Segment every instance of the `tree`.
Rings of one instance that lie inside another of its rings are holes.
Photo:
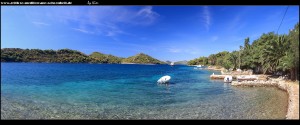
[[[289,45],[290,49],[289,52],[288,52],[286,57],[287,59],[285,60],[290,60],[290,63],[292,63],[287,65],[291,65],[290,69],[291,79],[293,80],[297,80],[295,79],[299,80],[299,21],[294,27],[294,29],[290,30],[288,37],[289,37],[290,43],[290,47]]]
[[[232,51],[234,52],[230,53],[230,57],[229,60],[232,64],[233,66],[233,70],[237,70],[236,69],[238,65],[237,66],[238,62],[238,59],[239,55],[238,57],[239,53],[238,51]]]
[[[235,68],[240,67],[243,69],[253,69],[255,73],[273,74],[279,72],[285,73],[289,73],[292,80],[299,80],[299,23],[297,23],[294,28],[290,31],[288,35],[279,35],[272,32],[262,34],[259,39],[254,40],[252,44],[250,44],[250,40],[248,36],[244,42],[244,46],[240,46],[240,50],[229,53],[225,51],[214,54],[209,55],[207,59],[208,59],[208,64],[213,65],[218,65],[227,68],[231,67]],[[199,61],[199,59],[195,59],[188,62],[196,65]]]
[[[215,54],[211,54],[210,56],[209,54],[208,60],[210,65],[216,65],[217,58]]]
[[[263,58],[263,65],[264,73],[269,72],[275,72],[279,69],[277,68],[279,65],[280,59],[284,56],[289,47],[288,46],[288,41],[285,35],[282,35],[278,36],[274,39],[265,42],[267,43],[264,49],[263,50],[262,56]]]

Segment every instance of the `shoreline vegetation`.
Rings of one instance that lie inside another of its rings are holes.
[[[207,58],[203,56],[189,61],[187,65],[199,65],[212,66],[207,68],[216,70],[225,71],[224,68],[228,71],[245,70],[252,70],[253,74],[259,74],[270,75],[283,76],[294,81],[295,80],[299,80],[299,22],[294,27],[294,29],[291,29],[288,34],[284,34],[282,35],[271,32],[262,34],[258,39],[254,40],[251,45],[249,37],[245,39],[244,44],[239,50],[231,51],[233,52],[224,51],[209,55]]]
[[[286,119],[299,119],[299,23],[297,23],[294,28],[295,29],[290,30],[288,34],[280,35],[273,32],[268,33],[263,35],[251,44],[250,43],[249,37],[245,39],[244,46],[240,46],[240,50],[231,52],[226,51],[220,52],[216,54],[212,54],[207,57],[200,57],[189,61],[187,65],[204,65],[209,66],[205,69],[212,70],[221,71],[221,75],[214,75],[214,74],[209,77],[212,79],[223,79],[227,74],[238,80],[232,81],[231,85],[236,86],[246,86],[257,87],[274,86],[287,92],[288,96],[288,109]],[[243,78],[243,80],[239,79]]]
[[[10,48],[2,48],[1,51],[1,62],[17,62],[44,63],[82,63],[103,64],[141,64],[145,65],[166,64],[170,64],[173,62],[169,61],[161,61],[143,53],[139,53],[133,56],[131,56],[127,58],[119,57],[109,54],[105,54],[98,52],[93,52],[92,54],[88,55],[85,54],[79,51],[65,48],[65,49],[54,50],[50,49],[46,50],[36,49],[32,49]],[[174,62],[175,65],[187,65],[188,61],[184,60],[185,61],[180,61]]]
[[[90,63],[111,64],[163,64],[167,64],[167,63],[154,58],[146,54],[142,53],[137,54],[137,55],[126,58],[114,56],[109,54],[105,54],[98,52],[93,52],[92,54],[88,55],[76,50],[67,49],[51,50],[32,49],[10,48],[5,48],[1,49],[1,62],[26,62],[47,63]]]

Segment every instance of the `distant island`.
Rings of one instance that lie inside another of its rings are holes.
[[[176,65],[188,65],[188,61],[184,60],[183,61],[179,61],[173,63]]]
[[[60,63],[92,63],[113,64],[122,64],[120,63],[127,64],[166,64],[166,62],[161,61],[150,56],[146,54],[142,53],[137,54],[137,55],[126,58],[119,57],[108,54],[104,54],[99,52],[93,52],[92,54],[88,55],[76,50],[67,49],[51,50],[32,49],[10,48],[4,48],[2,49],[1,50],[1,62],[33,62]]]
[[[166,64],[166,63],[152,57],[143,53],[140,53],[134,56],[129,57],[124,59],[122,59],[122,63],[133,63],[142,64],[140,63],[145,64]]]

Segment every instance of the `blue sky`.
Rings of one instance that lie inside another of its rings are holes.
[[[18,6],[1,6],[1,48],[24,48],[53,49],[55,50],[65,48],[78,50],[86,54],[90,54],[95,51],[115,55],[121,57],[128,57],[136,54],[142,52],[163,61],[169,60],[171,61],[190,60],[201,56],[205,56],[225,50],[228,51],[238,50],[239,46],[243,45],[245,37],[250,37],[251,42],[259,37],[263,33],[271,32],[272,31],[276,32],[282,19],[287,6]],[[278,33],[280,34],[287,33],[299,20],[299,6],[289,6],[288,10]]]

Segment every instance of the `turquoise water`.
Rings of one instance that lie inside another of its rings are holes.
[[[260,87],[255,88],[239,87],[234,87],[229,84],[225,84],[221,81],[211,81],[208,76],[213,73],[218,74],[220,72],[204,70],[198,70],[188,66],[151,65],[91,64],[21,63],[1,63],[1,118],[6,119],[284,119],[286,114],[287,102],[287,94],[280,90],[270,87],[266,88]],[[166,85],[160,85],[155,82],[164,75],[170,75],[172,78],[170,84]]]

